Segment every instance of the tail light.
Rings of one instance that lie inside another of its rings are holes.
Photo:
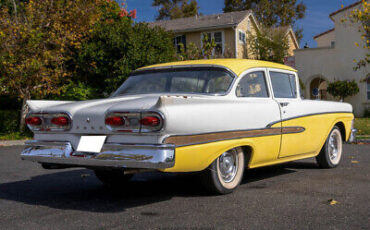
[[[34,131],[66,131],[70,129],[72,124],[71,119],[69,115],[65,113],[35,113],[33,114],[31,113],[27,115],[26,119],[26,123],[31,130]]]
[[[140,120],[140,124],[144,126],[158,126],[160,123],[160,119],[157,117],[150,116],[148,117],[143,118]]]
[[[156,132],[162,129],[163,125],[163,120],[162,116],[159,113],[153,112],[149,113],[142,113],[142,117],[140,121],[141,127],[141,132]]]
[[[51,119],[51,123],[58,126],[65,126],[69,124],[69,120],[68,118],[63,116],[58,116],[60,117],[55,117]]]
[[[113,126],[123,126],[125,124],[124,119],[123,117],[117,116],[113,116],[106,118],[105,123],[106,125]]]
[[[140,117],[140,113],[134,112],[113,112],[115,113],[111,113],[106,117],[105,122],[106,126],[111,130],[117,132],[139,132],[140,130],[140,122],[139,124]]]
[[[32,116],[32,117],[25,118],[27,119],[25,121],[27,125],[34,126],[38,126],[42,124],[42,122],[41,118],[36,116]]]
[[[107,115],[105,122],[106,126],[111,130],[117,132],[154,132],[158,131],[162,128],[163,124],[163,120],[162,116],[158,113],[154,112],[147,113],[133,112],[114,112]]]

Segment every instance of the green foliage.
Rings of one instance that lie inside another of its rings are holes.
[[[299,2],[299,4],[297,0],[225,0],[224,5],[223,12],[229,12],[238,11],[251,9],[255,14],[258,21],[263,25],[267,27],[294,26],[297,20],[304,18],[306,10],[306,6],[303,2]],[[296,32],[298,43],[303,36],[302,33],[303,32],[302,28],[297,28]]]
[[[15,132],[18,128],[18,126],[19,112],[15,110],[1,110],[0,113],[0,133],[4,133]]]
[[[52,94],[50,98],[47,99],[64,100],[69,100],[76,101],[93,99],[98,97],[96,92],[97,90],[81,82],[77,82],[69,81],[70,82],[64,85],[63,84],[60,95],[53,95]]]
[[[284,56],[286,58],[289,47],[288,41],[284,30],[278,30],[270,28],[265,27],[261,27],[259,31],[255,34],[248,32],[248,43],[250,50],[250,52],[256,59],[281,63],[284,63]]]
[[[117,89],[133,70],[146,65],[172,61],[175,56],[175,50],[173,46],[173,35],[159,27],[151,28],[145,23],[136,23],[135,25],[131,19],[128,18],[113,22],[103,22],[96,25],[92,34],[82,45],[82,47],[76,58],[78,80],[88,86],[97,90],[98,95],[105,96]]]
[[[339,81],[331,82],[328,84],[327,91],[329,93],[333,96],[336,97],[340,97],[341,101],[342,100],[347,97],[356,95],[359,91],[359,89],[358,85],[355,80],[349,81],[350,80],[345,80],[343,81]]]
[[[33,135],[31,132],[25,131],[27,132],[13,132],[1,134],[0,132],[0,140],[21,140],[30,139],[34,136]]]
[[[362,0],[361,7],[353,10],[350,15],[342,19],[343,23],[349,21],[353,23],[359,24],[359,31],[361,34],[361,39],[363,42],[363,44],[359,44],[357,41],[355,44],[356,46],[362,48],[366,51],[365,56],[358,60],[355,59],[354,61],[356,64],[354,68],[355,72],[356,71],[362,68],[366,68],[366,66],[370,64],[370,3],[364,0]],[[370,73],[366,73],[366,74],[363,79],[370,77]]]
[[[154,0],[152,6],[157,7],[159,7],[158,14],[156,20],[176,19],[177,18],[191,17],[197,15],[198,15],[198,11],[199,9],[197,1],[195,0]]]
[[[306,7],[303,2],[297,3],[297,0],[225,0],[225,7],[223,8],[224,12],[228,12],[244,10],[251,9],[255,14],[259,22],[268,27],[275,26],[282,26],[293,25],[298,19],[302,19],[305,15]]]

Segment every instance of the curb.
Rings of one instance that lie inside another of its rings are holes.
[[[26,141],[27,140],[8,140],[10,141],[6,140],[0,140],[0,147],[9,146],[24,145]]]

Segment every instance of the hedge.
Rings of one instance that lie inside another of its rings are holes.
[[[18,126],[19,116],[19,111],[15,110],[0,110],[0,133],[9,133],[18,131]]]

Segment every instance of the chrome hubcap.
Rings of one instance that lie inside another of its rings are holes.
[[[237,152],[234,150],[230,150],[230,151],[223,153],[219,158],[218,165],[219,163],[219,168],[222,180],[227,183],[231,182],[234,179],[237,172],[238,164],[238,159]]]
[[[336,133],[332,133],[332,134],[329,139],[328,145],[328,149],[330,160],[335,161],[338,156],[338,135]]]

